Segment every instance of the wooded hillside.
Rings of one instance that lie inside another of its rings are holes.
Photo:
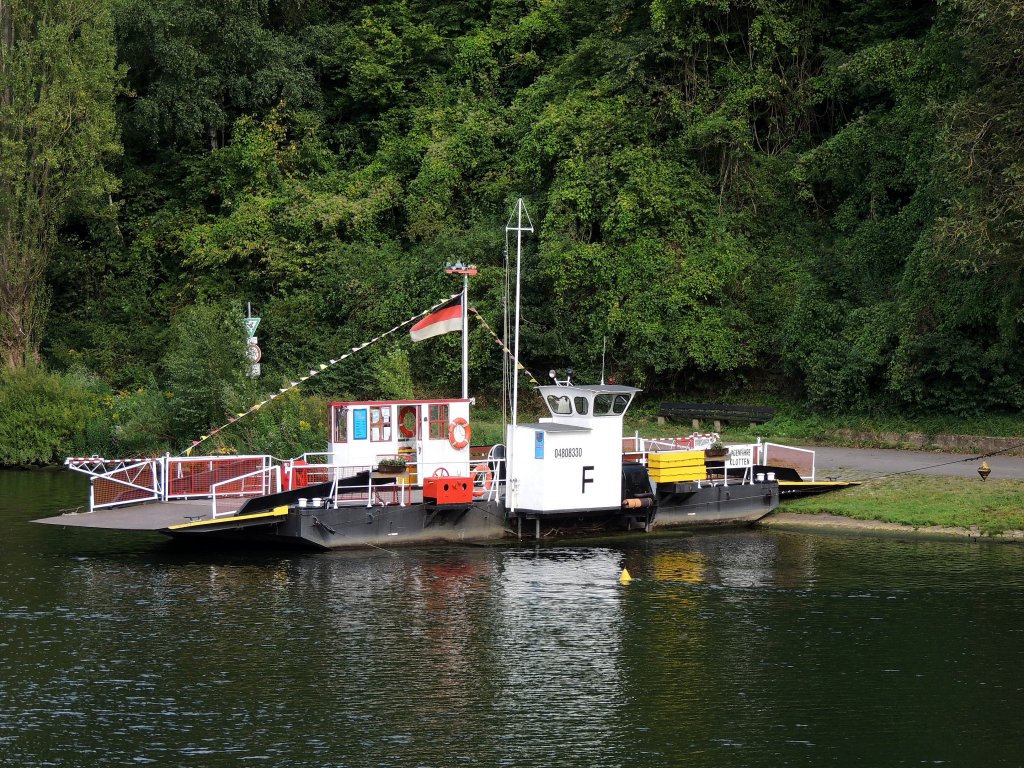
[[[470,301],[494,327],[500,327],[505,222],[516,197],[524,196],[537,229],[524,256],[523,360],[532,370],[573,367],[579,379],[598,375],[605,338],[609,373],[658,397],[673,395],[756,401],[797,400],[824,412],[1016,410],[1024,401],[1021,337],[1024,155],[1024,2],[856,0],[484,0],[349,2],[313,0],[0,0],[0,186],[2,279],[0,333],[8,388],[21,365],[37,357],[69,387],[87,388],[116,420],[104,438],[124,450],[157,442],[176,446],[234,411],[460,289],[442,266],[456,258],[479,265]],[[458,339],[453,335],[416,345],[384,343],[319,377],[306,394],[379,396],[458,391]],[[494,398],[502,377],[499,349],[481,327],[472,330],[472,389]],[[247,301],[262,318],[263,377],[246,381],[239,319]],[[61,196],[46,197],[31,177],[46,156]],[[40,198],[50,206],[35,229],[23,229]]]

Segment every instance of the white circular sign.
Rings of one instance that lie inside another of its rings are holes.
[[[250,361],[254,363],[260,362],[262,355],[260,347],[254,343],[247,346],[247,356]]]

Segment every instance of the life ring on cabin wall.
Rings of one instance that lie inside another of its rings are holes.
[[[416,415],[415,406],[409,405],[399,407],[398,420],[400,433],[404,437],[408,438],[415,436],[416,420]]]
[[[487,464],[482,463],[477,465],[473,469],[473,496],[477,498],[481,497],[491,489],[494,477],[493,473]]]
[[[449,431],[449,441],[452,447],[457,450],[462,450],[470,444],[472,430],[467,420],[461,417],[457,417],[450,422]]]

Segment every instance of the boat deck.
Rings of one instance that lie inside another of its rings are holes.
[[[208,499],[145,503],[124,507],[58,515],[33,521],[44,524],[71,527],[123,530],[160,531],[179,524],[211,519],[211,503]],[[218,499],[218,512],[235,512],[246,499]]]

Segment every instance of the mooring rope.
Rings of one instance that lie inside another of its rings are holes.
[[[885,473],[868,477],[858,481],[861,484],[872,481],[906,474],[910,474],[936,468],[962,463],[974,462],[1022,448],[1024,448],[1024,443],[1019,443],[1002,449],[960,459],[957,459],[902,471]]]

